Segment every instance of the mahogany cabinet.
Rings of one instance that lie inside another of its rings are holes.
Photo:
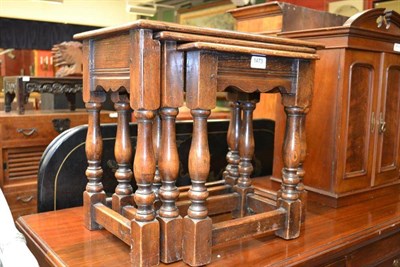
[[[234,9],[229,11],[236,20],[236,31],[260,33],[270,35],[275,35],[281,32],[285,32],[290,31],[342,25],[347,19],[347,17],[337,15],[322,11],[299,6],[284,2],[271,1],[271,2]],[[276,113],[277,103],[280,102],[280,94],[262,94],[254,112],[254,118],[266,118],[276,120]],[[311,1],[315,3],[320,1]]]
[[[306,124],[306,132],[313,138],[307,138],[308,154],[303,166],[306,171],[304,182],[307,189],[318,194],[310,194],[311,198],[333,206],[345,205],[368,198],[373,198],[389,191],[391,185],[399,183],[400,145],[400,52],[400,14],[382,9],[372,9],[351,17],[343,26],[282,33],[282,36],[319,42],[325,45],[325,49],[319,50],[320,59],[316,65],[314,100]],[[279,180],[281,175],[279,171],[282,165],[278,150],[275,152],[273,177]],[[284,120],[278,119],[276,123],[276,131],[284,131]],[[277,139],[275,145],[283,142],[276,133]]]
[[[25,214],[35,213],[37,209],[37,176],[39,163],[42,154],[48,144],[62,131],[75,126],[87,123],[87,114],[85,110],[73,112],[61,110],[56,112],[52,111],[27,111],[25,115],[20,115],[16,112],[0,112],[0,160],[2,168],[0,168],[0,186],[10,207],[14,219]],[[116,121],[109,117],[109,113],[102,113],[102,121],[107,122]]]

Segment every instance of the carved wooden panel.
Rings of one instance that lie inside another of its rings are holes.
[[[367,170],[369,135],[369,116],[370,102],[372,90],[372,84],[374,72],[373,66],[356,63],[351,67],[350,72],[349,93],[347,127],[347,138],[345,178],[366,174]]]
[[[342,101],[342,107],[338,111],[341,117],[339,121],[343,127],[337,133],[340,145],[343,149],[339,152],[338,169],[338,192],[346,192],[371,186],[371,176],[373,164],[374,132],[377,131],[376,126],[376,116],[377,112],[376,108],[379,85],[379,75],[380,53],[368,53],[357,50],[348,50],[345,55],[343,72],[340,78],[343,82]]]

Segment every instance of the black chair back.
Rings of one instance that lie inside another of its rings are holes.
[[[85,151],[85,142],[87,131],[87,125],[82,125],[70,129],[62,133],[51,142],[45,151],[40,161],[38,177],[38,212],[49,211],[84,205],[82,194],[85,189],[87,181],[85,174],[87,163]],[[254,171],[252,177],[271,175],[272,168],[274,137],[274,122],[270,120],[255,120],[253,124],[255,140],[255,155],[253,159]],[[229,120],[209,120],[208,125],[208,139],[211,157],[211,167],[208,181],[220,180],[226,165],[226,155],[228,151],[226,136],[229,124]],[[101,164],[103,171],[103,177],[102,181],[106,194],[111,196],[117,184],[114,174],[117,167],[114,154],[114,148],[117,125],[113,124],[101,124],[101,131],[103,139],[103,155]],[[192,136],[192,121],[181,121],[176,123],[177,142],[180,164],[179,177],[177,181],[177,186],[190,185],[190,180],[188,170],[188,158]],[[137,127],[136,123],[130,123],[130,130],[131,140],[134,155],[136,145]],[[134,178],[131,185],[136,189]]]

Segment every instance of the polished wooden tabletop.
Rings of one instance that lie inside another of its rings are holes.
[[[352,205],[336,209],[309,202],[306,221],[302,228],[302,236],[289,242],[271,235],[213,247],[212,262],[209,266],[290,266],[295,265],[314,266],[331,262],[363,246],[390,235],[400,233],[400,186],[395,186],[391,194]],[[29,246],[40,261],[46,260],[51,262],[55,265],[82,266],[126,266],[130,264],[129,249],[127,245],[105,230],[90,231],[85,228],[83,222],[83,211],[81,207],[19,217],[17,221],[17,226],[27,237]],[[256,179],[255,184],[259,186],[266,186],[270,184],[269,179]],[[168,265],[171,266],[186,266],[182,261]]]

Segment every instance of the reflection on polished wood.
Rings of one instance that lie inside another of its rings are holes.
[[[318,266],[332,264],[339,266],[367,266],[380,263],[384,266],[390,266],[400,258],[400,186],[396,186],[393,192],[379,198],[336,209],[313,203],[309,203],[306,215],[307,219],[301,229],[302,234],[296,239],[289,241],[269,235],[232,242],[213,247],[211,266]],[[75,208],[30,215],[21,217],[17,221],[17,226],[26,235],[30,247],[42,266],[126,266],[130,265],[129,247],[106,230],[90,231],[83,224],[83,212],[82,207]],[[272,186],[268,179],[258,178],[253,181],[257,191]],[[167,266],[187,266],[182,262],[176,262]]]

